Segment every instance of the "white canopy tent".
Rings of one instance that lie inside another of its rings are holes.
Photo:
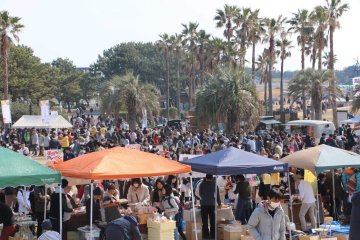
[[[23,115],[17,122],[12,125],[12,128],[69,128],[73,126],[70,122],[60,115],[56,116],[49,116],[49,123],[47,124],[43,122],[42,117],[41,115]]]

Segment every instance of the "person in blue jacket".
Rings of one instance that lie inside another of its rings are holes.
[[[114,220],[107,225],[106,230],[106,239],[109,240],[143,240],[142,236],[138,227],[138,223],[136,219],[133,215],[127,215],[125,216]]]

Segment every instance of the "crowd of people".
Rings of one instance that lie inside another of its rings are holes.
[[[182,211],[193,197],[201,207],[202,233],[204,238],[215,238],[215,209],[225,203],[235,206],[235,219],[248,226],[255,239],[274,234],[285,235],[284,213],[279,203],[280,199],[290,190],[303,202],[299,215],[303,232],[308,230],[304,214],[309,213],[312,227],[316,226],[316,201],[311,185],[304,180],[304,169],[291,169],[289,178],[283,173],[256,175],[218,176],[207,175],[202,179],[195,179],[194,192],[192,192],[189,179],[171,175],[157,178],[139,178],[117,181],[106,181],[96,184],[93,193],[93,222],[105,221],[112,224],[107,233],[108,239],[113,239],[114,234],[119,234],[124,237],[118,239],[142,239],[136,221],[126,208],[135,202],[154,207],[155,211],[177,221],[176,239],[186,239],[182,227]],[[290,134],[284,131],[268,130],[260,132],[247,131],[243,129],[237,132],[226,134],[220,131],[202,130],[190,130],[188,126],[177,125],[173,126],[162,125],[164,119],[154,119],[154,127],[130,129],[121,118],[90,116],[71,117],[71,121],[74,127],[70,129],[10,129],[2,132],[0,145],[28,156],[44,156],[45,150],[62,149],[64,153],[63,161],[67,161],[80,155],[118,146],[125,147],[130,144],[138,144],[141,150],[160,155],[178,162],[181,154],[201,155],[231,147],[237,148],[277,160],[294,152],[315,146],[316,139],[302,132]],[[63,180],[61,188],[54,189],[48,188],[46,193],[43,186],[13,188],[9,187],[0,191],[0,223],[4,223],[4,229],[0,238],[2,240],[14,234],[16,230],[12,212],[30,214],[38,221],[36,234],[39,238],[43,231],[44,209],[48,209],[48,215],[53,231],[60,232],[60,217],[59,194],[62,194],[62,209],[64,230],[73,210],[81,206],[86,206],[86,212],[90,214],[90,186],[70,186],[67,181]],[[342,216],[349,217],[351,212],[351,196],[360,190],[360,172],[354,168],[335,170],[335,182],[336,212],[333,212],[332,197],[332,175],[324,172],[318,176],[318,185],[323,205],[330,215],[335,217]],[[349,126],[342,125],[331,135],[323,134],[319,144],[324,144],[360,153],[360,145],[357,137]],[[278,232],[270,232],[270,220],[278,226]],[[215,185],[218,193],[216,201],[214,197]],[[46,220],[46,230],[49,230],[49,224]],[[45,207],[45,198],[50,206]],[[128,218],[119,220],[125,214]],[[284,239],[276,237],[272,239]]]

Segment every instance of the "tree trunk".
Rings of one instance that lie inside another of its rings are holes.
[[[180,92],[181,94],[180,89],[180,67],[179,60],[180,56],[178,54],[177,56],[177,102],[178,114],[178,118],[179,120],[181,115],[180,110]]]
[[[2,37],[1,50],[2,62],[3,88],[3,94],[4,92],[3,98],[4,100],[8,100],[9,99],[8,92],[8,51],[9,53],[8,45],[6,41],[6,36],[4,37]]]
[[[71,108],[70,103],[71,102],[67,101],[66,102],[68,110],[68,114],[69,113],[71,112]]]
[[[334,63],[334,53],[333,42],[334,26],[330,25],[330,51],[329,68],[332,72],[333,76],[330,80],[331,87],[330,92],[331,90],[331,100],[333,115],[333,122],[336,127],[338,126],[337,115],[337,108],[336,99],[335,88],[335,84],[336,78],[335,80]]]
[[[131,130],[135,130],[136,128],[136,113],[135,108],[128,108],[127,111],[128,111],[129,121],[129,129]],[[133,106],[135,106],[134,104]]]
[[[255,59],[256,49],[256,44],[254,40],[253,38],[252,49],[252,80],[255,85],[256,70],[255,63],[256,63]]]
[[[268,112],[268,108],[267,95],[267,82],[264,82],[264,101],[265,113],[267,116]]]
[[[321,102],[319,103],[314,104],[315,112],[315,120],[322,120],[322,107]]]
[[[284,104],[284,97],[283,80],[284,63],[284,59],[285,58],[281,57],[281,67],[280,90],[280,121],[283,123],[285,123],[285,119]]]
[[[192,89],[192,70],[190,70],[189,75],[189,81],[188,85],[189,91],[188,90],[189,94],[189,112],[191,109],[193,104],[192,103],[193,94]]]
[[[316,117],[315,108],[314,102],[313,104],[313,99],[311,102],[311,113],[310,117],[313,121]]]
[[[302,103],[303,107],[302,105],[303,109],[303,119],[307,117],[307,108],[306,103],[305,90],[303,90],[302,93]]]
[[[269,88],[269,115],[272,116],[273,116],[273,107],[272,90],[272,73],[273,63],[274,45],[274,40],[273,36],[270,40],[270,46],[269,53],[270,57],[269,66],[269,76],[268,80]]]
[[[318,56],[318,70],[321,70],[322,68],[322,46],[323,40],[321,36],[319,41]]]
[[[303,41],[303,37],[301,37],[301,69],[304,70],[305,68],[305,42]]]
[[[169,61],[168,57],[169,59],[168,49],[166,49],[165,54],[166,71],[166,108],[167,120],[169,120],[169,109],[170,105],[169,94],[169,81],[170,75],[169,70],[170,72],[169,67]]]
[[[314,71],[316,64],[316,49],[317,48],[313,47],[312,54],[312,68]]]

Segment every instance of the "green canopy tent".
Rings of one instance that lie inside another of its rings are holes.
[[[41,164],[23,155],[6,148],[0,147],[0,188],[11,187],[24,186],[37,185],[37,186],[41,185],[57,183],[61,183],[61,177],[60,173]]]

